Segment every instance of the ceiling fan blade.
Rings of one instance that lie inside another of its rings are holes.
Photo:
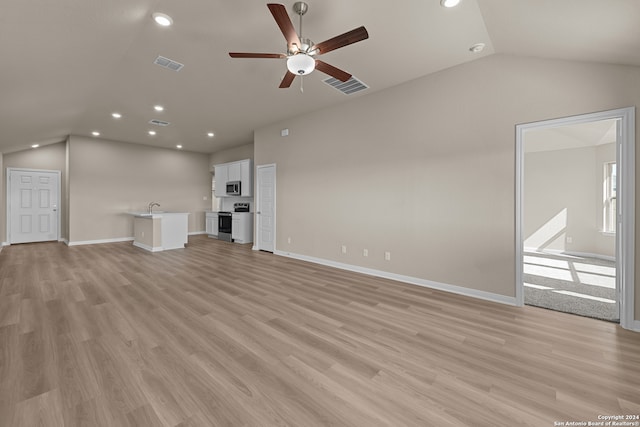
[[[364,40],[368,38],[368,33],[365,26],[360,27],[315,45],[308,51],[311,52],[317,49],[319,54],[323,54],[342,47]]]
[[[327,63],[320,60],[316,60],[316,69],[337,79],[344,82],[348,81],[352,75]]]
[[[288,70],[282,81],[279,87],[280,88],[289,88],[291,85],[296,75],[292,73]]]
[[[275,20],[287,41],[289,49],[292,50],[293,46],[301,47],[301,43],[294,26],[292,23],[284,5],[271,3],[267,5]]]
[[[230,57],[235,58],[272,58],[277,59],[282,58],[286,58],[286,55],[282,54],[260,53],[245,53],[233,52],[229,52]]]

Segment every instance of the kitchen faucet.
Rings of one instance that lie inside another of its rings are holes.
[[[154,206],[156,206],[160,207],[160,204],[156,202],[151,202],[148,206],[148,213],[151,214],[152,214],[152,210]]]

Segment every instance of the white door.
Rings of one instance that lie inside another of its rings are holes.
[[[9,235],[9,243],[22,243],[58,240],[58,227],[59,181],[60,173],[55,171],[42,171],[9,169],[9,216],[10,222]]]
[[[275,183],[276,165],[266,165],[264,166],[257,166],[257,211],[256,209],[257,245],[255,249],[273,252],[275,248]]]

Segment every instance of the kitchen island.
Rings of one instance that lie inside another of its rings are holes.
[[[143,212],[129,212],[130,215],[134,216],[134,240],[133,245],[152,252],[184,248],[188,240],[188,219],[189,213],[177,212],[155,212],[151,213]]]

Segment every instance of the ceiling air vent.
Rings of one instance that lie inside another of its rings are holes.
[[[349,95],[354,93],[368,88],[368,86],[353,76],[345,82],[343,82],[335,78],[330,78],[322,80],[327,84],[333,87],[343,93]]]
[[[149,121],[149,123],[154,125],[161,126],[167,126],[171,123],[168,122],[156,119],[153,119]]]
[[[184,66],[185,65],[161,56],[159,56],[155,59],[154,64],[164,67],[177,72],[177,71],[181,70]]]

